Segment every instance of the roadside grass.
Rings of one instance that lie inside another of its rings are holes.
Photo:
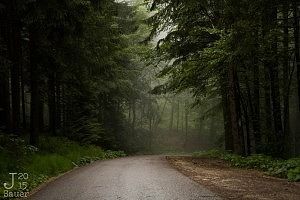
[[[19,174],[15,175],[15,186],[10,191],[30,191],[49,179],[76,167],[82,166],[95,161],[127,156],[123,151],[105,151],[99,147],[91,145],[80,145],[79,143],[60,137],[44,137],[40,139],[40,144],[38,148],[32,146],[26,145],[25,141],[12,136],[0,135],[0,180],[1,184],[0,189],[0,199],[10,199],[8,198],[4,198],[4,190],[3,183],[7,182],[7,183],[11,184],[11,175],[8,173],[27,173],[29,177],[22,177],[19,179]],[[26,189],[22,190],[20,188],[24,188],[25,186],[19,183],[26,182]]]
[[[216,150],[212,150],[208,151],[193,152],[193,157],[208,158],[215,158],[224,160],[229,162],[231,166],[237,167],[241,168],[254,169],[260,170],[265,172],[269,175],[276,177],[288,179],[290,181],[300,181],[300,158],[292,158],[287,160],[281,159],[275,159],[269,156],[258,154],[253,155],[246,157],[244,157],[230,153],[222,151]]]

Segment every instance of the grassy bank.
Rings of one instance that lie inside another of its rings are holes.
[[[90,145],[81,145],[73,141],[71,141],[65,138],[47,137],[41,138],[40,144],[38,148],[32,146],[26,145],[25,141],[14,137],[9,137],[4,135],[0,135],[0,180],[1,184],[0,193],[0,199],[4,197],[4,190],[3,183],[7,182],[11,186],[11,175],[8,173],[23,173],[15,175],[15,186],[9,191],[20,191],[20,187],[25,189],[22,191],[29,191],[36,187],[50,178],[73,169],[75,167],[82,166],[97,160],[101,160],[115,158],[125,156],[125,153],[121,151],[105,151],[98,147]]]
[[[294,158],[286,160],[280,159],[275,159],[269,156],[258,154],[247,157],[244,157],[229,153],[216,150],[210,150],[212,151],[198,152],[193,153],[193,157],[197,157],[216,158],[224,160],[229,162],[232,166],[236,167],[252,169],[257,169],[265,172],[269,175],[281,178],[285,178],[291,181],[300,181],[300,158]]]

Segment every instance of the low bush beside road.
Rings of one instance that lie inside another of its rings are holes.
[[[193,157],[216,158],[224,160],[229,162],[232,166],[236,167],[261,170],[265,172],[269,175],[281,178],[285,178],[291,181],[300,181],[300,158],[292,158],[287,160],[281,159],[275,159],[269,156],[258,154],[253,155],[246,157],[244,157],[233,154],[226,152],[215,150],[208,151],[198,152],[193,153]]]
[[[11,192],[19,192],[21,191],[26,192],[30,191],[42,183],[53,177],[68,171],[76,167],[85,165],[98,160],[110,159],[127,156],[123,151],[106,151],[97,146],[89,145],[81,145],[78,143],[65,138],[51,137],[45,137],[41,138],[39,147],[27,146],[24,140],[12,136],[0,135],[0,180],[1,184],[0,191],[0,199],[10,199],[8,198],[4,198],[4,192],[8,191],[3,187],[3,183],[7,183],[7,185],[11,186],[12,180],[12,173],[17,173],[14,176],[16,182],[13,188],[8,190]]]

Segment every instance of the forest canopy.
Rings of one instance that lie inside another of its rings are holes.
[[[300,98],[299,11],[299,2],[292,0],[282,1],[258,0],[254,1],[220,0],[211,1],[153,0],[142,1],[86,0],[0,0],[0,126],[1,134],[25,139],[30,145],[39,146],[39,138],[48,136],[65,137],[83,144],[93,144],[106,149],[149,152],[157,150],[193,151],[199,149],[219,148],[242,155],[261,153],[281,157],[291,157],[299,155],[300,130],[299,126]]]
[[[225,133],[225,149],[243,155],[249,155],[253,153],[263,153],[281,157],[292,156],[299,153],[299,114],[300,104],[299,25],[299,2],[291,0],[277,1],[264,0],[252,1],[222,0],[208,1],[154,0],[149,2],[150,9],[156,13],[148,20],[153,28],[151,37],[163,32],[167,35],[157,43],[157,52],[155,56],[159,62],[167,63],[160,72],[160,76],[169,78],[166,83],[156,88],[158,93],[169,91],[177,93],[186,90],[191,91],[195,98],[196,105],[219,96],[223,114]]]

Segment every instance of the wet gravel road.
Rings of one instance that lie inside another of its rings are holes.
[[[112,160],[96,162],[88,166],[77,169],[61,177],[55,181],[50,183],[39,191],[30,197],[31,200],[145,200],[203,200],[201,199],[214,200],[219,199],[216,195],[189,179],[171,167],[166,160],[164,156],[138,156],[134,157],[129,157]]]

